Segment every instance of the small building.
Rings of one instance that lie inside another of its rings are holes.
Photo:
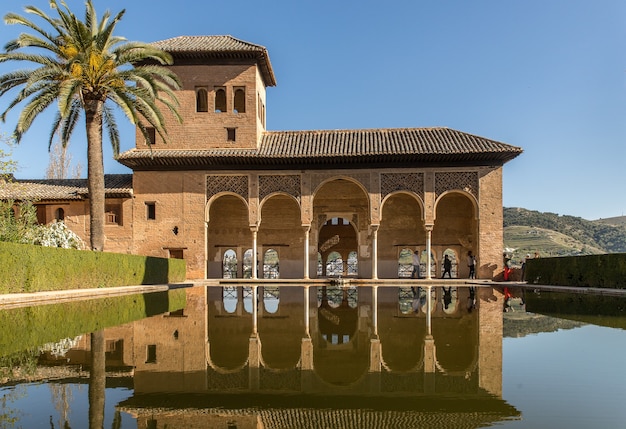
[[[112,220],[106,228],[105,250],[186,259],[189,278],[315,278],[327,276],[350,276],[373,279],[396,278],[410,275],[410,255],[417,249],[422,263],[421,275],[428,278],[440,275],[444,253],[453,258],[456,277],[468,276],[466,257],[470,251],[477,256],[477,278],[491,279],[502,273],[503,263],[502,165],[522,153],[521,148],[448,128],[363,129],[351,130],[268,131],[266,127],[266,88],[277,85],[267,49],[229,36],[184,36],[153,43],[172,54],[175,63],[169,67],[182,79],[183,87],[177,93],[184,122],[180,124],[166,111],[168,143],[155,134],[149,147],[137,131],[135,148],[119,155],[117,161],[133,170],[133,175],[120,175],[121,188],[112,175],[107,176],[107,212]],[[47,222],[62,208],[70,228],[87,239],[89,233],[87,195],[78,191],[79,199],[41,198],[38,202]]]

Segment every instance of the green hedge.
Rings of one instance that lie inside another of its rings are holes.
[[[134,285],[160,284],[182,282],[186,277],[186,265],[185,260],[149,257],[134,255],[56,248],[0,242],[0,293],[16,293],[87,288],[97,288]]]
[[[528,283],[534,284],[587,287],[603,288],[626,289],[626,254],[621,253],[617,254],[609,254],[563,257],[529,259],[526,264],[525,277]]]

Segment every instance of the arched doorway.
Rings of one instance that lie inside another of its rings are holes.
[[[323,267],[323,276],[346,276],[350,274],[357,275],[358,271],[358,262],[356,257],[357,243],[357,236],[356,231],[349,221],[343,218],[332,218],[324,223],[319,233],[319,250],[322,260],[326,262]],[[348,263],[350,259],[350,255],[352,255],[352,263],[350,270]]]
[[[378,274],[380,278],[410,277],[412,269],[411,257],[412,251],[407,254],[406,249],[423,249],[427,240],[422,219],[422,208],[418,198],[413,194],[398,192],[387,197],[383,202],[381,223],[378,232]]]
[[[327,275],[325,271],[326,263],[331,252],[336,252],[340,255],[343,264],[342,275],[347,275],[367,277],[368,273],[364,271],[364,267],[371,263],[371,251],[364,251],[363,248],[370,244],[368,232],[370,220],[369,215],[369,200],[367,191],[357,182],[347,178],[337,178],[324,182],[315,192],[313,202],[313,215],[317,228],[312,230],[311,244],[316,245],[322,261],[322,276]]]
[[[447,193],[440,197],[436,204],[436,217],[432,234],[432,248],[441,255],[441,260],[443,260],[444,251],[452,252],[456,255],[466,255],[469,250],[476,254],[478,249],[477,236],[478,238],[478,224],[475,205],[472,197],[466,193],[454,191]],[[456,277],[466,277],[468,273],[468,269],[466,264],[457,264],[457,273]]]
[[[223,267],[225,252],[229,249],[233,250],[238,260],[241,260],[243,249],[251,248],[252,238],[249,225],[247,204],[239,196],[224,194],[209,202],[207,230],[207,277],[212,278],[223,278]],[[244,274],[238,270],[236,277],[241,278]]]

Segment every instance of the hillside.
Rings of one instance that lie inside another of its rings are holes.
[[[552,213],[545,213],[519,208],[504,208],[504,236],[505,248],[516,249],[513,253],[513,262],[519,262],[529,252],[532,256],[536,251],[542,256],[560,256],[626,252],[626,217],[620,217],[590,221],[577,217]]]

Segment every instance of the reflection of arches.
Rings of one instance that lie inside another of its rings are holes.
[[[280,288],[277,286],[265,286],[262,288],[263,292],[263,312],[271,314],[275,314],[278,310],[280,302]]]
[[[477,363],[478,355],[478,326],[476,317],[469,316],[465,316],[461,318],[434,318],[432,322],[432,332],[435,343],[436,357],[439,366],[448,373],[463,372],[472,372]]]
[[[238,265],[236,253],[233,249],[229,249],[224,252],[222,261],[223,261],[222,268],[223,266],[222,273],[222,278],[237,278],[237,265]]]

